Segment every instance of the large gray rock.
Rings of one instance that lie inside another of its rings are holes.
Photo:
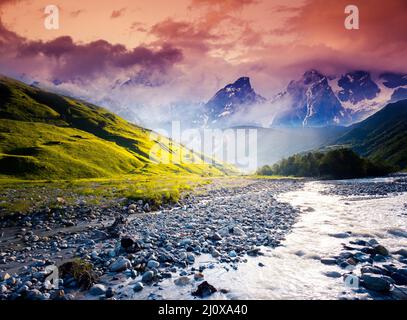
[[[146,271],[142,276],[142,281],[146,283],[151,282],[153,279],[154,275],[153,271]]]
[[[391,288],[391,282],[388,277],[379,275],[364,273],[361,278],[362,280],[362,284],[366,289],[378,292],[388,292]]]
[[[107,290],[105,286],[101,284],[96,284],[94,285],[93,285],[89,292],[90,295],[96,296],[105,295]]]
[[[158,268],[160,264],[160,263],[154,260],[149,260],[147,264],[147,267],[151,269],[156,268]]]
[[[400,255],[404,257],[407,257],[407,249],[403,249],[405,248],[398,250],[393,253]]]
[[[332,258],[323,258],[320,260],[322,264],[329,265],[335,265],[337,263],[336,259]]]
[[[130,261],[127,259],[122,257],[117,260],[110,266],[110,270],[113,272],[120,272],[132,267],[132,265]]]
[[[375,252],[380,255],[384,256],[388,256],[389,254],[389,252],[384,246],[380,245],[376,245],[374,248]]]
[[[134,291],[137,292],[142,291],[144,287],[143,283],[139,282],[137,282],[133,288]]]

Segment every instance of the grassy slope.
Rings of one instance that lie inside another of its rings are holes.
[[[192,152],[166,138],[154,134],[150,131],[132,124],[100,107],[75,99],[47,92],[8,78],[0,77],[0,178],[45,179],[53,180],[64,179],[113,177],[135,174],[151,175],[176,173],[181,174],[220,175],[232,168],[217,163],[210,165],[202,162],[200,155]],[[178,163],[160,164],[158,158],[182,159]],[[156,151],[151,158],[149,153],[152,149]]]
[[[388,164],[395,165],[402,169],[407,169],[407,100],[403,100],[396,103],[390,104],[375,114],[363,121],[353,126],[351,130],[338,140],[337,144],[349,146],[362,156],[366,156],[373,160],[387,162]]]

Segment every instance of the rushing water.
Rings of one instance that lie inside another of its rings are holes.
[[[211,257],[204,255],[197,259],[197,267],[201,264],[209,265],[213,262],[213,269],[208,268],[204,271],[205,279],[218,288],[228,289],[229,293],[215,293],[210,299],[316,299],[361,298],[367,297],[366,293],[356,291],[345,286],[342,278],[327,276],[328,272],[344,273],[339,267],[325,265],[320,262],[320,258],[336,255],[342,251],[342,244],[356,238],[368,240],[374,238],[392,251],[407,246],[407,218],[405,214],[407,201],[407,193],[378,197],[356,198],[321,194],[321,191],[333,185],[319,182],[307,182],[302,190],[281,194],[277,200],[289,203],[302,211],[293,229],[281,246],[275,249],[262,248],[264,255],[256,258],[247,257],[247,263],[240,263],[237,270],[232,269],[226,270],[225,265],[217,264]],[[147,288],[138,294],[127,291],[129,299],[145,299],[152,294],[167,299],[192,299],[191,292],[193,285],[182,287],[174,286],[173,279],[163,281],[158,287]],[[354,181],[346,181],[342,183],[359,183]],[[392,182],[385,180],[377,180],[381,182]],[[260,262],[265,266],[259,266]]]

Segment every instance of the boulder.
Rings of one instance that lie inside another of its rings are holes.
[[[380,245],[376,245],[374,248],[375,252],[380,255],[384,256],[388,256],[389,254],[389,252],[384,246]]]
[[[125,250],[133,246],[134,244],[134,240],[128,237],[126,237],[121,239],[121,245]]]
[[[147,266],[149,269],[158,268],[160,265],[161,264],[157,261],[153,260],[149,260],[147,264]]]
[[[332,258],[323,258],[320,260],[322,264],[329,265],[336,265],[337,262],[336,259]]]
[[[201,298],[204,298],[209,296],[216,292],[217,292],[217,290],[214,286],[210,285],[207,281],[203,281],[198,287],[196,291],[192,292],[193,297],[194,296],[197,296]]]
[[[132,265],[130,261],[127,259],[122,257],[118,259],[110,266],[110,271],[115,272],[120,272],[132,267]]]
[[[148,283],[152,281],[154,276],[154,272],[149,270],[150,271],[146,271],[142,276],[142,281],[146,283]]]
[[[407,249],[403,249],[405,248],[398,250],[393,253],[400,255],[404,257],[407,257]]]
[[[96,296],[105,295],[107,290],[105,286],[101,284],[96,284],[92,286],[89,292],[91,295]]]
[[[139,292],[143,290],[144,286],[142,282],[137,282],[133,288],[133,289],[135,292]]]
[[[390,282],[387,276],[386,276],[371,274],[366,273],[361,276],[362,284],[366,289],[378,292],[388,292],[391,288],[391,280]]]

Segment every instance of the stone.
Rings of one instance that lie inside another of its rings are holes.
[[[147,264],[147,266],[149,269],[158,268],[160,265],[161,264],[157,261],[153,260],[149,260]]]
[[[5,293],[8,291],[7,287],[5,285],[1,285],[0,288],[0,293],[4,294]]]
[[[390,274],[390,277],[394,280],[396,285],[405,286],[407,286],[407,276],[403,274],[402,273],[397,271]]]
[[[374,261],[377,262],[384,262],[386,261],[386,257],[380,254],[376,254],[373,258]]]
[[[192,292],[193,297],[194,296],[197,296],[201,298],[204,298],[209,296],[216,292],[217,292],[217,290],[214,286],[210,285],[207,281],[203,281],[198,287],[196,291]]]
[[[130,204],[128,207],[129,210],[137,210],[137,205],[135,204]]]
[[[241,228],[237,227],[233,227],[232,231],[233,235],[240,236],[245,236],[245,233]]]
[[[229,257],[233,258],[237,257],[237,255],[236,251],[232,250],[228,253]]]
[[[112,264],[110,267],[110,271],[115,272],[120,272],[132,267],[132,265],[130,261],[128,259],[121,257],[113,263]]]
[[[357,265],[358,261],[356,260],[352,257],[348,258],[346,261],[349,265],[353,265],[353,266]]]
[[[336,233],[332,234],[327,234],[332,237],[341,239],[350,237],[350,234],[348,233]]]
[[[366,274],[368,273],[361,275],[362,283],[362,284],[366,289],[378,292],[388,292],[391,288],[391,283],[387,278],[389,277],[379,275],[371,274]]]
[[[174,283],[178,286],[185,286],[189,284],[190,282],[190,281],[189,277],[186,276],[182,276],[177,279],[175,281],[174,279]]]
[[[384,246],[380,245],[376,245],[374,248],[374,249],[376,253],[381,255],[384,256],[388,256],[389,254],[389,252]]]
[[[222,236],[217,232],[215,232],[211,237],[212,240],[214,241],[218,241],[222,240]]]
[[[31,235],[33,236],[30,236],[28,240],[32,242],[38,242],[40,240],[39,236],[35,235]]]
[[[228,227],[223,227],[225,228],[220,229],[218,233],[219,233],[219,235],[223,237],[227,236],[232,233],[232,230],[234,230]]]
[[[220,252],[215,249],[211,252],[212,257],[216,258],[220,256],[221,255]]]
[[[194,279],[195,281],[199,281],[203,279],[204,277],[204,275],[203,274],[199,272],[200,273],[195,273],[194,275]]]
[[[108,299],[113,297],[116,293],[114,289],[110,287],[106,290],[106,291],[105,295]]]
[[[361,273],[363,274],[367,273],[376,274],[384,274],[385,272],[385,270],[379,269],[381,268],[370,266],[365,266],[361,268]]]
[[[43,293],[37,289],[34,289],[27,292],[27,299],[32,300],[45,300],[45,297]]]
[[[107,290],[105,286],[101,284],[94,284],[89,291],[89,294],[96,296],[105,295]]]
[[[342,277],[342,274],[336,271],[327,271],[329,272],[325,272],[325,274],[327,277],[334,278],[338,278]]]
[[[393,253],[400,255],[404,257],[407,257],[407,249],[403,249],[405,248],[398,250]]]
[[[128,237],[126,237],[121,239],[121,246],[125,249],[127,249],[133,246],[134,244],[134,240]]]
[[[368,242],[369,245],[374,246],[380,244],[376,241],[378,240],[372,239],[371,238]]]
[[[138,282],[134,285],[133,289],[135,292],[139,292],[143,290],[144,286],[142,282]]]
[[[261,254],[260,250],[261,252],[260,248],[253,248],[255,249],[251,249],[247,251],[247,255],[252,256],[257,256]]]
[[[337,263],[336,259],[332,258],[323,258],[320,260],[322,264],[329,265],[336,265]]]
[[[6,281],[11,278],[10,274],[9,274],[5,272],[4,272],[0,274],[0,281]]]
[[[143,273],[142,277],[142,281],[146,283],[148,283],[152,281],[154,276],[154,272],[150,270]]]
[[[193,254],[189,253],[187,255],[187,261],[191,264],[193,264],[195,262],[195,258]]]
[[[187,246],[192,244],[192,240],[189,238],[184,238],[186,239],[182,239],[180,242],[180,245],[183,246]]]

